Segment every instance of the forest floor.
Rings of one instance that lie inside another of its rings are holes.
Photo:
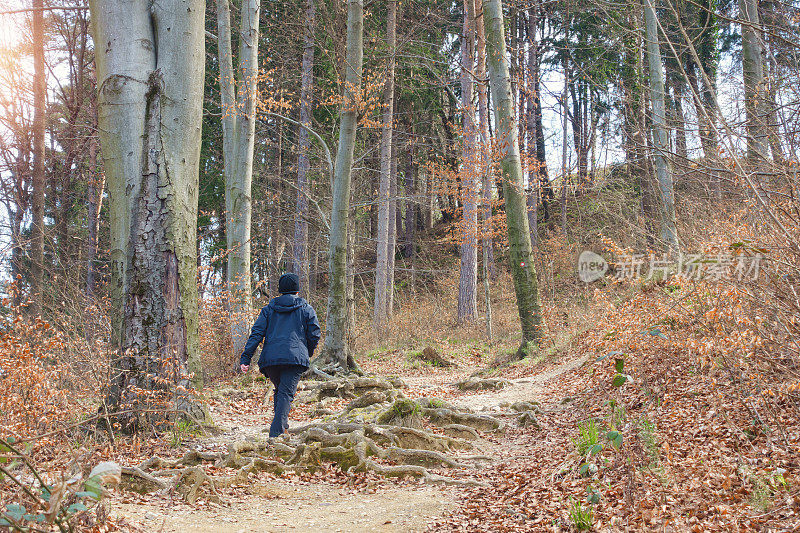
[[[412,479],[388,480],[374,476],[363,479],[350,478],[340,471],[329,471],[316,476],[260,474],[250,479],[246,485],[235,485],[221,491],[221,503],[198,501],[192,506],[176,498],[144,496],[119,491],[109,501],[114,516],[143,531],[194,532],[307,531],[334,532],[368,531],[389,532],[423,531],[440,523],[456,509],[463,488],[422,484]],[[518,401],[539,402],[544,410],[560,408],[548,391],[559,377],[580,367],[586,359],[582,357],[540,365],[530,376],[513,379],[501,390],[474,392],[461,391],[453,384],[480,369],[473,366],[458,366],[454,370],[435,367],[396,369],[409,387],[405,392],[409,397],[434,396],[474,411],[494,411]],[[223,450],[228,442],[264,439],[272,413],[271,388],[259,380],[247,388],[221,387],[213,392],[212,412],[218,431],[213,435],[185,435],[174,449],[177,457],[186,450],[213,451]],[[516,447],[501,435],[484,435],[476,444],[475,452],[489,456],[496,462],[513,460],[513,456],[526,454],[525,449]],[[295,406],[290,416],[290,427],[315,421],[304,404]],[[366,366],[385,366],[376,360]],[[341,408],[347,401],[337,400]]]
[[[385,478],[373,472],[347,472],[326,462],[317,472],[251,473],[245,482],[218,488],[219,502],[198,499],[192,506],[175,496],[114,491],[109,501],[112,518],[139,531],[191,532],[374,531],[470,531],[513,532],[624,531],[695,532],[800,531],[800,429],[790,407],[776,412],[772,424],[754,420],[751,413],[762,409],[752,398],[739,396],[724,365],[699,362],[680,336],[691,331],[676,323],[666,335],[660,330],[644,330],[636,322],[627,337],[610,336],[605,327],[573,335],[565,345],[495,370],[489,367],[490,356],[507,348],[476,343],[453,346],[449,341],[436,347],[457,364],[447,369],[418,361],[419,352],[389,350],[361,355],[362,366],[368,374],[399,376],[408,385],[401,393],[416,401],[435,398],[459,408],[493,416],[504,423],[503,430],[481,433],[469,453],[489,458],[475,465],[428,469],[461,485],[426,484],[413,477]],[[265,442],[272,406],[270,387],[262,380],[241,377],[206,390],[218,431],[213,434],[174,434],[156,438],[161,456],[178,457],[191,450],[219,453],[236,441]],[[327,398],[321,402],[297,401],[289,418],[294,428],[319,420],[320,410],[342,412],[350,400]],[[505,380],[497,390],[463,391],[455,383],[474,375]],[[142,457],[105,456],[131,467]],[[225,477],[223,469],[207,464],[202,466],[210,476]],[[439,431],[425,422],[425,431]]]

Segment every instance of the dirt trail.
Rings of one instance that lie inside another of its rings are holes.
[[[406,532],[421,531],[438,518],[443,517],[456,506],[458,489],[450,487],[380,484],[370,493],[328,483],[301,483],[283,480],[271,480],[267,482],[255,481],[236,495],[225,495],[225,506],[209,504],[190,506],[180,502],[155,500],[148,504],[134,503],[120,495],[114,497],[112,503],[113,514],[124,517],[143,531],[244,533],[255,532]],[[452,400],[455,404],[475,410],[495,410],[500,404],[542,399],[547,381],[577,368],[586,361],[585,357],[572,360],[536,375],[514,380],[504,389],[461,396]],[[219,448],[234,440],[262,439],[265,420],[270,418],[265,414],[217,418],[222,434],[201,440],[197,447],[207,449]],[[406,380],[411,388],[424,389],[429,386],[417,377]],[[491,442],[480,442],[477,447],[493,455]]]
[[[502,404],[524,401],[541,401],[546,384],[550,380],[570,371],[577,369],[587,361],[588,357],[584,356],[566,362],[536,375],[510,380],[510,385],[502,389],[487,391],[476,394],[463,396],[452,401],[455,405],[472,409],[476,411],[485,410],[495,410]]]
[[[421,531],[428,524],[454,507],[455,498],[451,492],[428,486],[384,488],[374,494],[354,493],[339,486],[326,484],[308,485],[294,485],[281,481],[272,481],[267,484],[254,485],[250,490],[251,495],[230,500],[228,507],[191,506],[180,504],[165,508],[136,504],[121,504],[114,509],[145,531],[159,531],[181,533],[203,533],[207,532],[232,533],[268,532],[352,532],[356,531],[389,533]]]

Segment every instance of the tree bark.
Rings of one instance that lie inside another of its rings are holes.
[[[491,172],[491,159],[489,155],[491,151],[491,141],[489,127],[489,115],[488,111],[489,103],[488,85],[486,65],[486,42],[482,8],[480,14],[476,12],[475,21],[476,48],[477,56],[476,75],[479,81],[478,88],[478,107],[480,143],[479,154],[480,172],[482,180],[482,199],[483,205],[482,214],[483,233],[482,246],[487,253],[482,254],[487,264],[483,265],[484,270],[488,270],[490,277],[494,278],[495,274],[493,247],[493,238],[491,232],[490,223],[492,215],[492,190],[493,182]]]
[[[347,275],[346,269],[347,227],[351,180],[357,123],[358,105],[358,96],[361,90],[363,50],[363,0],[347,0],[347,23],[346,68],[344,88],[344,99],[341,107],[339,140],[334,172],[333,197],[329,251],[329,269],[330,273],[325,343],[326,358],[339,364],[343,370],[348,368],[346,293]]]
[[[686,130],[686,124],[683,109],[683,98],[684,80],[679,77],[672,77],[673,101],[674,120],[675,136],[675,148],[676,154],[681,164],[685,164],[688,160]]]
[[[304,45],[301,72],[300,115],[300,122],[302,126],[298,128],[298,141],[299,151],[298,160],[296,217],[295,221],[293,251],[293,270],[300,278],[302,291],[308,294],[309,284],[308,231],[308,198],[310,194],[310,185],[309,181],[310,161],[309,154],[311,143],[310,136],[307,128],[311,128],[311,122],[313,106],[313,83],[315,12],[315,0],[306,0],[306,16],[303,41]]]
[[[716,12],[718,5],[717,0],[700,0],[697,11],[699,18],[696,25],[702,29],[695,44],[700,64],[696,66],[701,70],[703,83],[700,103],[706,109],[697,111],[699,131],[705,157],[712,161],[711,165],[715,167],[719,158],[719,141],[715,122],[717,113],[707,111],[715,108],[716,81],[719,59],[719,26]],[[719,176],[717,172],[712,172],[712,185],[717,191],[719,188]]]
[[[528,343],[538,343],[542,336],[542,317],[535,266],[533,257],[525,203],[523,179],[508,69],[503,22],[502,6],[500,0],[483,0],[484,20],[487,45],[487,55],[491,88],[495,106],[495,130],[501,147],[503,183],[506,205],[510,266],[514,283],[523,337],[520,355],[527,355]]]
[[[218,0],[218,23],[223,119],[223,144],[225,176],[227,259],[227,281],[230,300],[230,325],[234,360],[241,354],[248,337],[252,317],[251,306],[250,240],[252,211],[251,196],[258,80],[258,44],[260,3],[256,0],[246,0],[241,7],[239,30],[239,70],[241,77],[237,91],[235,75],[232,69],[231,32],[228,0]],[[236,93],[236,102],[231,101]]]
[[[463,139],[461,176],[463,215],[461,227],[461,250],[460,273],[457,312],[458,323],[471,322],[477,319],[477,249],[478,217],[477,201],[478,197],[477,183],[478,171],[476,163],[476,129],[474,119],[473,95],[474,43],[474,24],[475,0],[464,0],[464,15],[461,54],[462,67],[461,78],[461,102],[463,121]]]
[[[417,185],[417,177],[419,166],[417,162],[414,158],[414,141],[409,141],[407,148],[407,156],[406,169],[404,174],[405,188],[406,193],[404,229],[405,228],[403,254],[405,258],[410,258],[414,256],[416,243],[415,241],[418,218]],[[413,126],[409,126],[412,136],[413,138]]]
[[[376,268],[374,304],[374,324],[376,328],[382,327],[386,322],[391,314],[388,305],[389,254],[391,253],[389,246],[390,224],[394,224],[394,219],[390,217],[390,193],[392,176],[391,169],[393,134],[394,104],[394,83],[396,32],[396,1],[390,0],[387,4],[387,38],[388,54],[387,69],[383,95],[383,110],[381,132],[380,161],[380,176],[378,196]]]
[[[97,170],[97,143],[93,138],[89,144],[89,160],[87,196],[88,200],[88,238],[86,260],[87,265],[85,294],[87,299],[87,304],[93,303],[97,274],[97,267],[96,262],[100,216],[105,185],[105,175]]]
[[[196,237],[199,163],[205,57],[204,4],[196,0],[169,0],[153,5],[93,0],[90,4],[94,43],[104,43],[96,52],[98,87],[98,121],[104,165],[111,195],[112,268],[113,288],[121,297],[123,314],[119,350],[109,394],[111,405],[120,409],[119,420],[128,431],[150,426],[153,407],[182,411],[192,410],[195,416],[204,416],[187,397],[190,377],[197,387],[203,385],[197,343]]]
[[[386,300],[387,316],[392,317],[394,306],[394,290],[395,268],[398,233],[399,226],[398,219],[401,216],[398,199],[398,175],[397,171],[398,165],[398,153],[396,136],[393,135],[391,160],[390,169],[389,214],[388,218],[389,222],[389,226],[387,246],[387,277]]]
[[[570,78],[569,60],[566,55],[563,61],[565,77],[561,98],[562,116],[562,151],[561,158],[562,176],[560,204],[561,214],[561,228],[563,236],[567,236],[567,193],[569,178],[569,169],[567,163],[567,147],[568,143],[567,128],[569,114],[568,109]]]
[[[763,60],[762,55],[763,51],[760,36],[760,24],[756,0],[739,0],[742,38],[742,65],[745,100],[747,140],[747,159],[750,166],[755,168],[766,159],[768,151],[765,123],[765,107],[766,88],[764,80]]]
[[[43,0],[33,0],[33,60],[34,64],[33,87],[33,105],[34,109],[33,126],[33,158],[31,242],[32,298],[31,312],[33,316],[41,315],[42,310],[44,271],[44,191],[46,183],[45,170],[45,136],[46,88],[44,50],[44,33]]]
[[[649,73],[649,81],[651,96],[654,154],[656,177],[659,193],[659,208],[661,232],[661,237],[664,246],[676,254],[679,248],[676,229],[673,184],[667,156],[669,150],[667,122],[666,123],[664,77],[658,38],[658,29],[655,9],[650,0],[645,0],[644,5]]]

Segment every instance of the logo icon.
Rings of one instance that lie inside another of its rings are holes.
[[[577,269],[579,277],[584,283],[590,283],[598,280],[604,276],[608,269],[608,263],[603,257],[589,250],[585,250],[580,255],[578,261]]]

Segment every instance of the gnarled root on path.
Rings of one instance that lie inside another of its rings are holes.
[[[323,422],[292,429],[288,434],[265,442],[237,441],[229,444],[226,452],[213,453],[192,451],[173,461],[154,456],[137,466],[123,469],[123,480],[130,489],[138,492],[175,491],[192,504],[200,498],[213,501],[218,499],[216,488],[246,482],[251,473],[268,472],[279,475],[287,471],[312,472],[321,468],[324,463],[335,463],[345,472],[372,472],[389,477],[413,476],[429,483],[483,485],[476,480],[441,476],[428,470],[443,468],[468,469],[491,459],[482,455],[462,456],[449,454],[455,451],[472,449],[479,432],[501,432],[505,426],[498,419],[460,409],[444,401],[429,398],[409,399],[398,389],[405,385],[398,380],[362,376],[301,384],[301,390],[319,399],[329,397],[354,398],[335,421]],[[234,468],[235,475],[212,479],[199,464],[214,461],[216,468]],[[426,423],[438,428],[436,433],[422,429]]]
[[[296,400],[301,403],[310,403],[330,397],[351,399],[373,391],[388,391],[407,387],[399,378],[388,378],[355,376],[357,377],[333,378],[323,381],[304,381],[299,384]]]

